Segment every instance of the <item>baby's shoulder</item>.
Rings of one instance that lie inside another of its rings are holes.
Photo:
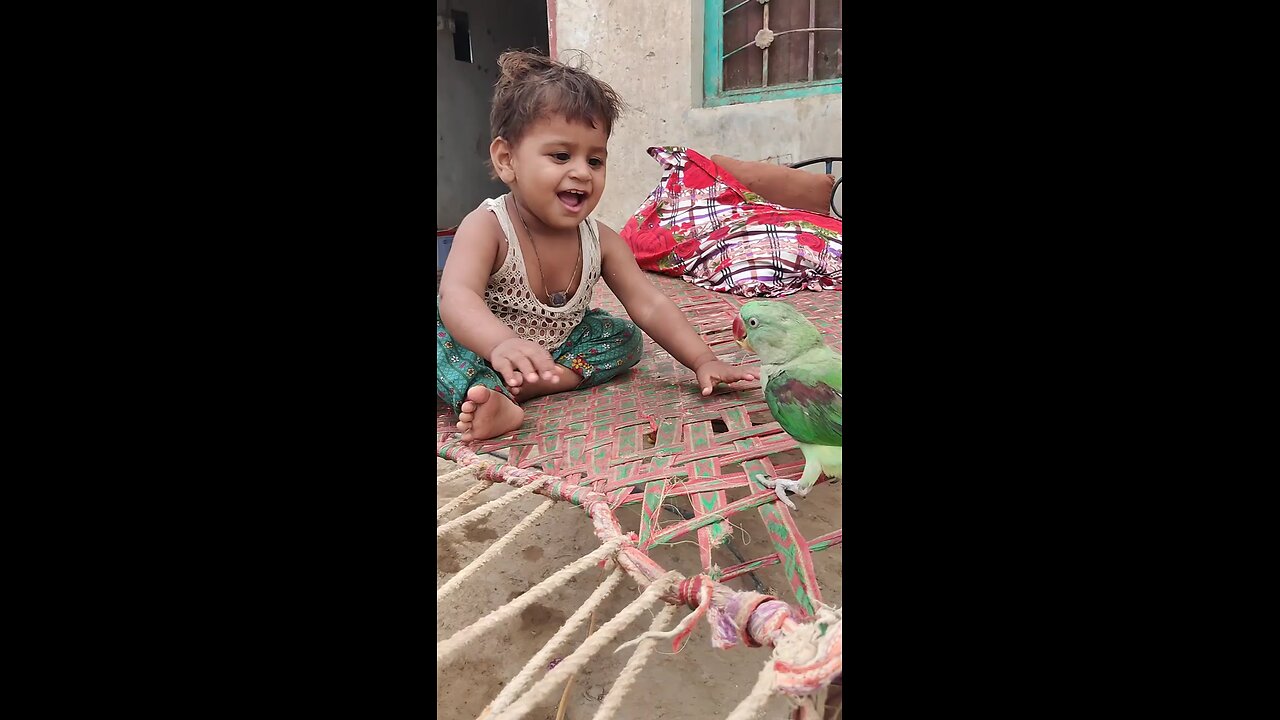
[[[620,254],[632,255],[630,249],[617,232],[603,222],[594,221],[601,260],[604,263]]]
[[[486,202],[467,214],[459,226],[454,239],[454,252],[466,248],[472,252],[480,252],[491,258],[490,265],[491,273],[498,271],[504,263],[508,252],[508,243],[503,229],[496,215],[488,207]]]
[[[467,214],[458,228],[458,233],[481,234],[495,238],[503,238],[503,231],[496,215],[485,202]]]

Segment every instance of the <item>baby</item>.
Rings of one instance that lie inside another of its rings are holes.
[[[672,301],[649,283],[618,232],[590,218],[605,190],[609,137],[622,103],[611,87],[583,71],[532,53],[512,51],[499,57],[500,75],[492,102],[490,159],[494,173],[511,190],[507,195],[485,201],[460,224],[440,282],[437,311],[437,395],[457,411],[463,441],[484,440],[519,429],[524,415],[520,403],[543,395],[600,385],[637,364],[642,353],[641,329],[694,373],[704,396],[719,382],[753,381],[756,377],[719,360]],[[594,284],[603,278],[635,324],[589,307]]]

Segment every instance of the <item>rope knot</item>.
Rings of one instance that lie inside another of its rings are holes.
[[[680,603],[687,605],[690,609],[695,609],[702,603],[701,592],[704,576],[699,575],[692,578],[681,581],[677,587],[677,597]]]
[[[773,666],[776,673],[775,687],[776,691],[794,698],[816,694],[842,674],[842,610],[819,604],[815,618],[801,625],[778,640],[772,655]]]
[[[713,584],[704,584],[702,575],[681,581],[675,585],[675,592],[679,602],[693,609],[679,624],[670,630],[662,632],[654,631],[646,632],[638,638],[623,644],[614,651],[616,652],[648,638],[672,639],[672,652],[679,652],[686,640],[695,628],[698,621],[705,616],[711,606]]]

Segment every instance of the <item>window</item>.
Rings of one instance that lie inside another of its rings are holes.
[[[456,60],[469,63],[473,61],[471,41],[469,29],[469,21],[466,12],[451,11],[451,18],[453,27],[454,55]]]
[[[842,10],[840,0],[705,0],[704,29],[704,105],[714,106],[842,92]]]

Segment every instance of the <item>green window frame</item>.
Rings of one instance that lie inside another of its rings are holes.
[[[724,49],[723,45],[724,35],[723,23],[725,14],[748,3],[757,3],[759,0],[743,0],[726,11],[723,7],[723,0],[704,0],[703,87],[703,106],[711,107],[830,94],[842,92],[843,77],[754,88],[723,90]]]

